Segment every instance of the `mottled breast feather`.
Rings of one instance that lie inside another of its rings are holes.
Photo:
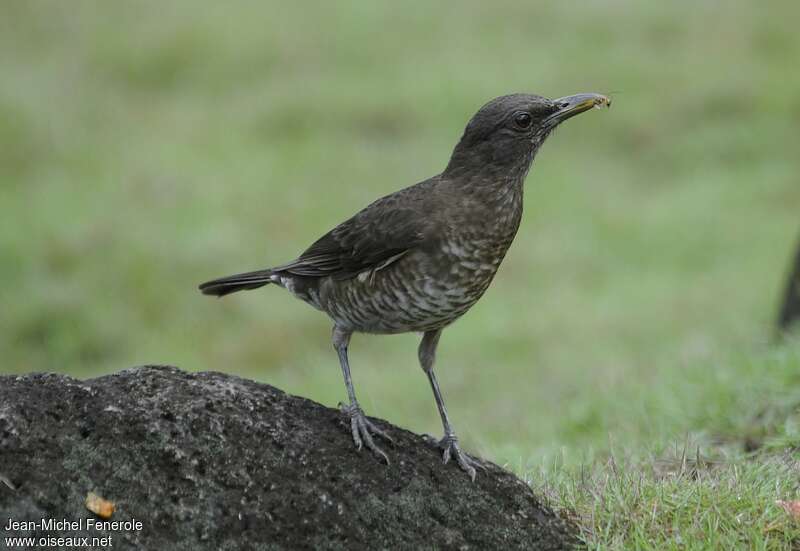
[[[499,182],[472,190],[440,177],[436,177],[378,200],[319,239],[296,260],[273,269],[275,281],[298,297],[326,313],[343,329],[376,333],[397,333],[411,331],[427,331],[444,327],[465,313],[483,294],[491,282],[518,228],[521,216],[521,182]]]

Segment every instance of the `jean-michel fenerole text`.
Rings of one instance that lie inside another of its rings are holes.
[[[128,532],[137,531],[141,531],[143,527],[143,522],[135,519],[123,521],[106,521],[93,518],[81,518],[76,520],[60,519],[41,519],[37,521],[23,520],[20,521],[9,518],[3,528],[6,531],[81,531],[86,530],[109,531],[123,531]]]

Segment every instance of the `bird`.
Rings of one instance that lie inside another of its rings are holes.
[[[477,469],[485,468],[480,461],[464,452],[449,417],[433,367],[442,331],[469,310],[489,287],[519,228],[523,210],[523,184],[537,154],[547,137],[564,121],[595,107],[611,107],[610,97],[595,93],[584,93],[553,99],[529,93],[517,93],[496,97],[482,106],[468,122],[442,173],[378,199],[326,233],[292,261],[269,268],[228,276],[200,284],[201,293],[217,297],[274,284],[328,315],[333,323],[332,344],[337,354],[349,401],[339,407],[357,450],[365,446],[388,466],[389,458],[376,443],[378,436],[392,444],[392,436],[368,419],[356,397],[347,350],[353,333],[381,334],[422,333],[417,358],[430,383],[445,435],[437,442],[445,465],[452,459],[474,482]]]

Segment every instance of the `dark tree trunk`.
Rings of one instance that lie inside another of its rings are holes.
[[[786,288],[784,297],[780,312],[778,323],[781,330],[787,330],[791,325],[800,320],[800,244],[796,251]]]

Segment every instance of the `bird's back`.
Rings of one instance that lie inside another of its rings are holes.
[[[322,237],[296,260],[275,270],[284,285],[297,296],[329,314],[338,326],[360,332],[389,333],[432,330],[447,325],[465,313],[480,297],[491,282],[517,230],[521,215],[521,186],[514,192],[503,195],[502,201],[482,193],[471,193],[458,183],[438,176],[379,199]]]

